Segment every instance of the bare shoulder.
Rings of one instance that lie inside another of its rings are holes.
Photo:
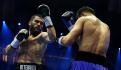
[[[41,32],[40,34],[35,37],[29,40],[32,41],[30,40],[35,40],[42,39],[48,36],[48,33],[46,32]]]
[[[43,32],[41,33],[42,37],[47,37],[48,35],[48,33],[47,32]]]
[[[93,16],[86,16],[82,18],[87,21],[87,20],[96,21],[97,19],[97,17]]]
[[[107,33],[105,34],[110,35],[110,30],[109,26],[105,23],[102,23],[101,25],[102,29],[101,27],[102,32]]]
[[[50,42],[49,36],[47,32],[43,32],[41,33],[43,40],[44,41],[47,43]]]
[[[31,40],[35,40],[39,42],[39,43],[41,42],[45,43],[43,42],[48,42],[49,38],[48,33],[46,32],[42,32],[37,36],[35,37]]]
[[[88,19],[85,17],[81,17],[76,21],[84,21]]]
[[[78,18],[74,26],[79,27],[81,26],[79,25],[81,25],[85,22],[86,18],[85,17],[82,17]]]
[[[109,30],[110,30],[109,26],[105,23],[103,23],[103,27],[104,26]]]
[[[41,32],[40,34],[36,36],[36,38],[43,37],[49,36],[48,35],[48,33],[46,32]]]

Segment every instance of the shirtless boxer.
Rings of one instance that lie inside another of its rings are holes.
[[[75,54],[75,59],[72,63],[71,70],[107,70],[108,68],[106,66],[106,56],[107,50],[109,46],[110,38],[110,30],[107,24],[106,24],[96,17],[93,9],[89,7],[84,7],[80,8],[77,12],[77,16],[78,18],[76,22],[70,32],[65,36],[61,36],[58,41],[58,43],[64,46],[67,46],[73,44],[78,38],[80,39],[79,42],[78,46],[79,46],[78,52],[79,53]]]
[[[30,20],[28,26],[29,24],[29,31],[25,29],[20,30],[18,34],[16,35],[14,39],[11,43],[11,44],[6,47],[5,50],[8,55],[12,55],[17,49],[18,55],[17,63],[31,63],[41,65],[42,63],[42,61],[43,55],[47,47],[47,44],[54,41],[56,37],[56,33],[54,28],[53,25],[53,24],[50,17],[50,10],[48,6],[44,4],[40,5],[39,5],[37,9],[39,14],[35,15],[32,16]],[[46,29],[47,27],[47,32],[42,32],[42,28],[45,23]],[[37,69],[40,70],[45,70],[43,69],[39,68],[41,69]]]

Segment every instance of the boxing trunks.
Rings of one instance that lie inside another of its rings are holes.
[[[40,64],[28,63],[17,63],[16,66],[16,70],[46,70],[44,65]]]
[[[72,66],[71,64],[70,70],[108,70],[107,65],[106,58],[102,56],[91,53],[85,52],[78,52],[76,56],[75,55],[75,59],[76,60],[72,61]]]

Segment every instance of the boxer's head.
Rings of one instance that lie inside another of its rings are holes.
[[[77,18],[81,17],[82,16],[86,16],[87,14],[91,14],[95,15],[95,13],[93,9],[87,6],[85,6],[81,8],[77,11]]]
[[[41,31],[43,27],[44,23],[43,19],[41,15],[35,14],[37,15],[33,15],[30,19],[29,24],[29,29],[31,34],[35,36],[39,34]]]

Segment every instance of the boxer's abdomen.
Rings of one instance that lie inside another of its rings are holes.
[[[21,53],[18,57],[18,62],[19,62],[22,63],[20,62],[25,63],[34,63],[41,64],[42,62],[41,63],[42,58],[41,60],[42,56],[43,55],[41,55],[43,47],[45,46],[44,43],[39,44],[37,41],[33,41],[35,42],[29,42],[28,45],[25,46],[28,48],[22,48],[22,47],[21,45],[20,52]],[[24,49],[24,53],[23,51]]]

